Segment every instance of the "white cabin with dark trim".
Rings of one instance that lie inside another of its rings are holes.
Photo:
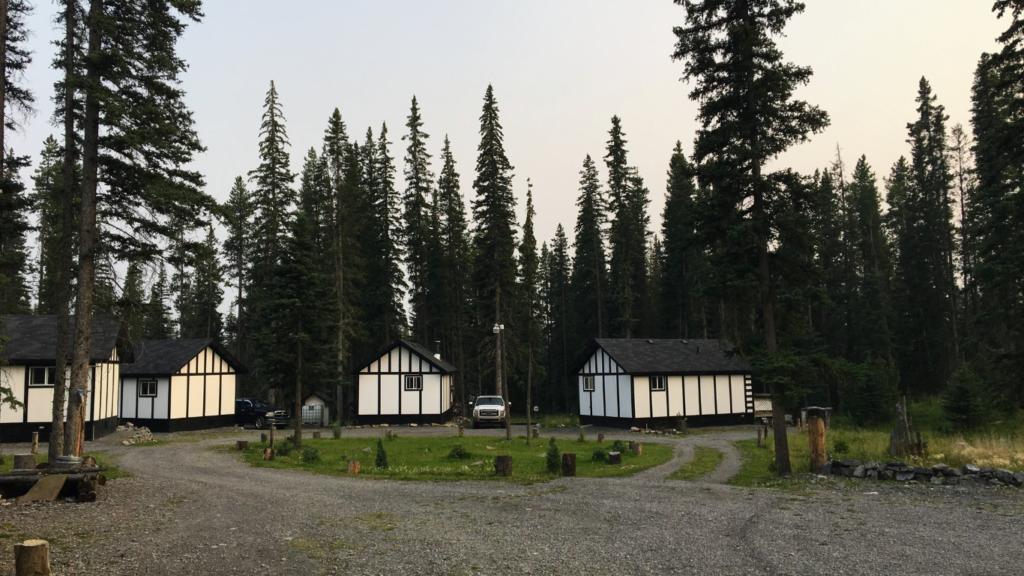
[[[450,416],[452,407],[453,375],[457,369],[421,345],[404,340],[398,340],[376,354],[372,360],[356,369],[357,385],[357,423],[362,424],[374,424],[387,423],[400,424],[415,423],[420,424],[445,422]]]
[[[32,432],[38,432],[40,441],[45,442],[49,440],[52,425],[57,347],[57,315],[11,315],[0,318],[0,329],[6,340],[3,352],[6,365],[0,367],[0,386],[9,389],[21,406],[14,408],[4,403],[0,407],[0,436],[3,442],[30,442]],[[105,436],[117,428],[119,400],[119,389],[118,385],[120,361],[116,348],[119,329],[116,319],[106,316],[94,316],[92,320],[89,362],[89,382],[85,408],[84,437],[91,440]],[[69,346],[73,345],[75,329],[75,317],[70,318]],[[65,381],[69,383],[71,356],[69,352]],[[64,410],[68,406],[66,396]]]
[[[145,426],[156,432],[169,432],[233,426],[235,422],[236,378],[240,374],[247,374],[247,369],[214,339],[181,339],[177,340],[145,340],[132,342],[133,363],[121,365],[121,419],[137,426]]]
[[[581,423],[618,427],[635,427],[674,426],[684,417],[691,426],[725,425],[753,422],[752,369],[736,352],[732,345],[722,340],[638,339],[593,339],[569,371],[577,375]]]

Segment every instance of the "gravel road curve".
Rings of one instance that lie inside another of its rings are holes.
[[[399,482],[311,475],[307,473],[246,467],[236,456],[209,448],[258,435],[250,431],[152,447],[123,447],[108,439],[93,447],[106,450],[135,476],[109,482],[96,504],[64,504],[0,507],[0,537],[8,549],[0,559],[0,574],[13,574],[11,544],[28,536],[50,539],[56,573],[64,575],[301,574],[683,574],[718,575],[863,574],[940,575],[951,574],[1020,575],[1024,540],[1024,497],[1020,490],[862,484],[854,488],[828,483],[798,491],[734,488],[719,483],[737,470],[740,460],[728,441],[753,436],[753,428],[674,439],[645,437],[641,440],[673,442],[683,456],[698,444],[727,452],[720,469],[698,482],[667,481],[663,477],[685,462],[682,458],[630,478],[598,479],[568,478],[540,484]],[[402,435],[453,434],[450,428],[403,429]],[[609,439],[638,437],[627,433],[604,431]],[[346,431],[347,435],[381,434],[379,430]],[[559,435],[574,439],[575,429],[564,429]],[[504,431],[467,431],[500,436]]]

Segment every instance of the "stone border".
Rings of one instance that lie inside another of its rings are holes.
[[[1010,470],[987,467],[983,468],[973,464],[967,464],[960,468],[951,468],[944,464],[935,464],[929,468],[910,466],[903,462],[892,462],[881,465],[875,462],[867,462],[863,464],[857,460],[833,460],[822,465],[820,472],[823,475],[834,475],[850,478],[876,480],[892,480],[900,482],[909,482],[928,483],[940,485],[991,486],[997,487],[1001,486],[1024,487],[1024,471],[1014,473]]]

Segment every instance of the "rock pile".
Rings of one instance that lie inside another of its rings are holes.
[[[862,463],[857,460],[833,460],[822,465],[821,474],[841,476],[851,478],[877,480],[894,480],[900,482],[908,482],[929,483],[937,485],[998,486],[1024,487],[1024,471],[1014,473],[1009,470],[989,467],[983,468],[973,464],[967,464],[960,468],[952,468],[944,464],[936,464],[930,467],[922,467],[910,466],[903,462],[892,462],[884,464],[873,462]]]
[[[662,430],[648,429],[643,429],[636,427],[630,428],[630,432],[651,435],[675,435],[681,433],[679,430],[673,429]]]
[[[133,424],[129,422],[124,426],[118,427],[118,431],[128,431],[132,433],[126,438],[122,439],[122,444],[126,446],[130,445],[150,442],[154,441],[154,437],[148,427],[143,427],[135,428]]]

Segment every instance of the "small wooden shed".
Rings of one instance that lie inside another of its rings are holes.
[[[215,339],[180,339],[176,340],[141,340],[132,343],[133,363],[121,365],[121,418],[138,426],[145,426],[158,433],[232,426],[235,420],[236,377],[249,371]]]
[[[3,442],[29,442],[32,432],[39,432],[40,441],[48,441],[52,425],[57,343],[57,315],[9,315],[0,319],[0,329],[6,341],[3,353],[7,365],[0,367],[0,382],[22,406],[13,409],[5,403],[0,408],[0,436]],[[113,432],[117,426],[119,399],[118,385],[120,361],[116,348],[119,327],[116,319],[108,316],[93,316],[91,336],[89,387],[86,401],[84,429],[86,439],[96,439]],[[75,318],[70,319],[72,340],[75,330]],[[65,381],[70,379],[70,353]]]
[[[738,355],[732,345],[723,340],[645,339],[593,339],[569,370],[578,380],[581,423],[618,427],[673,427],[684,417],[691,426],[724,425],[754,422],[754,403],[752,393],[752,370],[749,364]]]
[[[357,423],[362,424],[373,424],[386,423],[403,424],[414,423],[421,424],[445,422],[450,418],[452,406],[452,381],[456,368],[419,344],[404,340],[398,340],[383,349],[355,370],[357,381]]]

